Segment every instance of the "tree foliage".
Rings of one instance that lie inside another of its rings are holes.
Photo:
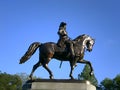
[[[120,74],[118,74],[113,80],[115,88],[119,89],[120,90]]]
[[[9,74],[8,75],[5,71],[3,74],[0,70],[0,90],[22,90],[22,86],[24,85],[27,80],[29,80],[29,75],[25,73],[18,73],[13,75]],[[39,77],[33,76],[34,79],[41,79]]]
[[[82,73],[78,75],[78,79],[82,80],[86,80],[90,81],[93,85],[97,86],[98,84],[98,82],[94,74],[91,76],[90,76],[89,72],[90,74],[90,69],[89,65],[86,64],[82,72],[80,72]]]
[[[22,82],[19,76],[17,75],[12,75],[5,73],[0,72],[0,90],[22,90]]]
[[[105,89],[109,90],[113,90],[113,83],[112,79],[108,78],[105,78],[101,83],[104,87]]]
[[[106,90],[120,90],[120,74],[118,74],[114,79],[106,78],[101,82],[101,84],[104,88]]]

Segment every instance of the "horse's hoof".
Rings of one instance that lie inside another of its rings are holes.
[[[33,80],[32,76],[29,76],[28,80]]]
[[[93,72],[94,71],[90,72],[90,76],[91,76],[95,73]]]
[[[70,76],[71,80],[73,80],[75,78],[72,76]]]
[[[71,77],[71,80],[74,80],[74,77]]]
[[[50,79],[54,79],[54,77],[53,76],[49,76]]]

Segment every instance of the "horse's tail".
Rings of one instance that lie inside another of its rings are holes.
[[[41,44],[39,42],[36,42],[32,43],[29,47],[27,51],[21,58],[19,64],[25,63],[29,58],[30,60],[30,57],[34,54],[37,49],[38,48],[39,48]]]

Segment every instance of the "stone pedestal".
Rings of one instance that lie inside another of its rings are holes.
[[[46,79],[40,79],[36,80],[28,81],[23,85],[23,89],[21,90],[96,90],[96,87],[92,85],[91,85],[89,81],[75,80],[70,80],[66,79],[68,80],[61,79],[63,80],[59,79],[61,80],[57,79],[52,79],[54,80]]]

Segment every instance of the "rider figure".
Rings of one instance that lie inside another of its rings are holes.
[[[64,45],[65,43],[68,47],[71,55],[72,60],[73,60],[75,56],[73,46],[73,44],[72,39],[71,41],[67,34],[66,29],[66,23],[65,22],[61,22],[60,26],[59,27],[58,34],[60,38],[59,39],[57,43],[58,46],[62,48]]]

